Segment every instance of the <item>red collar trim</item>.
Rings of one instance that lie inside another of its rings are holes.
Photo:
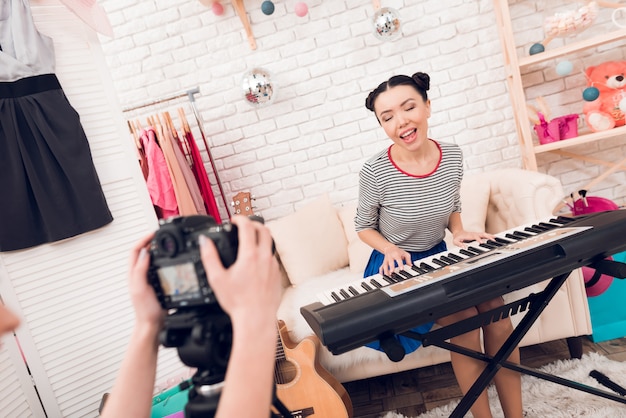
[[[433,141],[439,150],[439,159],[434,169],[430,172],[423,175],[417,175],[407,172],[403,170],[396,164],[391,155],[391,148],[393,144],[388,148],[387,153],[389,160],[396,169],[402,173],[408,176],[418,178],[425,178],[430,176],[436,172],[440,165],[442,160],[442,152],[441,147],[439,143],[431,139],[428,140]]]

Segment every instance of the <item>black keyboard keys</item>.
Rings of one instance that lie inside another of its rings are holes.
[[[501,244],[506,245],[514,243],[515,241],[508,240],[500,237],[496,237],[493,239]]]
[[[469,246],[468,245],[467,250],[473,252],[475,256],[483,253],[486,252],[473,246]]]
[[[439,265],[439,266],[444,267],[448,265],[449,264],[444,261],[440,259],[434,258],[430,261],[433,263]]]
[[[464,258],[459,256],[459,255],[453,253],[449,253],[448,256],[450,258],[457,261],[457,262],[465,260],[464,259]]]

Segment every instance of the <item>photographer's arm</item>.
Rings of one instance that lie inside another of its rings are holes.
[[[209,278],[209,282],[216,295],[222,309],[230,316],[233,327],[233,341],[230,358],[225,377],[223,391],[220,397],[216,418],[229,418],[237,416],[244,416],[248,418],[267,418],[270,410],[274,385],[273,377],[275,360],[277,337],[276,314],[281,296],[280,274],[277,261],[272,252],[272,239],[268,229],[260,223],[252,221],[242,216],[234,216],[232,222],[238,226],[239,246],[236,262],[226,270],[223,266],[213,243],[207,239],[201,239],[201,256]]]
[[[163,317],[163,311],[157,300],[153,290],[147,281],[147,274],[149,263],[149,257],[146,247],[154,235],[151,234],[138,242],[131,252],[129,263],[129,287],[130,295],[135,311],[135,323],[129,344],[117,378],[113,388],[105,403],[101,417],[108,418],[127,416],[132,417],[149,417],[151,411],[157,361],[158,344],[158,335],[161,328]]]

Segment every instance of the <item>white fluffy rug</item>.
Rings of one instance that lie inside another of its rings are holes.
[[[525,416],[529,418],[570,418],[574,417],[595,418],[626,418],[626,404],[624,404],[529,376],[522,374],[522,385]],[[581,360],[576,359],[559,361],[544,366],[540,370],[555,375],[614,393],[589,376],[591,370],[598,370],[623,387],[626,387],[626,363],[612,361],[597,353],[584,354]],[[433,409],[414,418],[439,418],[448,417],[458,402]],[[502,418],[503,416],[493,385],[488,392],[494,418]],[[388,413],[382,418],[410,418],[400,414]],[[466,416],[471,417],[471,413]]]

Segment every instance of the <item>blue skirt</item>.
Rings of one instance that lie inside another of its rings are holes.
[[[381,266],[385,255],[376,250],[373,250],[364,272],[364,278],[366,278],[379,273],[380,266]],[[447,250],[446,242],[442,241],[440,243],[428,250],[420,252],[409,252],[411,256],[412,262],[441,252]],[[411,353],[421,346],[421,342],[411,338],[400,335],[395,335],[394,337],[402,346],[407,354]],[[411,329],[411,331],[422,334],[428,332],[434,324],[434,322],[423,324]],[[380,347],[380,341],[375,341],[364,345],[367,347],[381,351],[385,351]]]

